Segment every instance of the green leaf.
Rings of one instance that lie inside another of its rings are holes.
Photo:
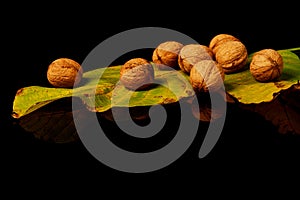
[[[173,103],[178,101],[183,98],[192,96],[194,93],[194,91],[190,84],[188,80],[188,75],[180,71],[171,70],[173,71],[159,70],[155,67],[155,83],[151,89],[140,91],[132,91],[125,88],[122,84],[118,83],[119,79],[119,72],[114,74],[114,81],[109,80],[100,80],[106,82],[111,81],[112,87],[104,92],[101,91],[100,93],[96,91],[95,100],[94,102],[93,95],[84,95],[83,96],[81,92],[79,95],[83,100],[86,104],[87,108],[93,111],[100,112],[106,111],[112,107],[126,107],[145,106],[149,106],[153,105]],[[102,77],[106,79],[107,75],[104,73]]]
[[[13,111],[12,116],[15,118],[19,118],[32,112],[58,99],[59,99],[72,96],[72,91],[71,89],[59,88],[47,88],[39,86],[30,86],[28,87],[22,88],[17,91],[13,104]]]
[[[264,102],[269,102],[273,99],[275,95],[281,91],[289,88],[300,80],[300,60],[298,56],[293,51],[300,50],[300,48],[292,48],[294,49],[281,50],[277,50],[283,58],[284,64],[284,69],[279,81],[270,82],[266,83],[262,83],[255,80],[251,74],[249,69],[249,65],[253,54],[249,55],[248,63],[246,68],[244,71],[233,74],[229,74],[225,76],[224,84],[227,92],[235,98],[241,103],[248,104],[254,103],[256,104]]]
[[[155,70],[156,84],[150,89],[142,91],[132,91],[127,89],[121,84],[119,84],[119,73],[121,66],[113,66],[106,68],[101,68],[89,71],[83,74],[81,86],[72,89],[60,88],[52,88],[37,86],[24,87],[17,92],[13,104],[13,112],[12,116],[15,118],[19,118],[32,112],[56,100],[67,97],[79,97],[89,110],[96,112],[103,112],[114,106],[119,107],[149,106],[153,105],[173,103],[178,101],[183,98],[189,97],[194,95],[194,91],[188,80],[188,75],[180,71],[174,70],[160,70],[153,65]]]

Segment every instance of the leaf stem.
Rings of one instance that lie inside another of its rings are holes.
[[[285,49],[283,50],[292,51],[300,51],[300,47],[297,47],[293,48]]]

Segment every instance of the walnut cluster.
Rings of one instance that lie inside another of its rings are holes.
[[[227,74],[236,73],[246,69],[249,59],[249,57],[246,46],[241,42],[241,40],[232,35],[228,34],[219,34],[212,38],[208,46],[213,53],[214,60],[221,65],[226,75]],[[249,69],[252,75],[256,81],[263,82],[275,81],[279,79],[283,71],[283,67],[284,65],[282,57],[279,52],[273,49],[268,48],[260,50],[253,55],[250,64]]]
[[[184,44],[174,41],[167,41],[157,46],[153,53],[152,60],[161,70],[161,64],[167,65],[171,69],[179,69],[190,76],[190,82],[193,88],[198,92],[215,91],[221,88],[224,80],[224,71],[220,64],[217,63],[214,59],[214,54],[211,48],[208,46],[196,43],[188,44]],[[163,68],[167,70],[167,67]]]
[[[249,58],[248,51],[244,43],[238,38],[229,34],[222,33],[213,37],[210,41],[208,45],[198,44],[185,44],[172,40],[163,42],[154,49],[152,56],[152,63],[160,70],[167,70],[178,69],[189,75],[189,81],[196,92],[201,92],[216,91],[222,88],[226,73],[227,74],[237,73],[247,69],[247,66]],[[264,82],[278,79],[282,73],[283,67],[283,62],[281,56],[277,51],[270,49],[265,49],[255,54],[250,65],[250,72],[257,81]],[[134,65],[141,66],[134,71],[132,71],[122,78],[121,82],[129,89],[136,88],[129,86],[139,83],[152,80],[155,78],[151,62],[138,57],[139,61],[135,59]],[[125,63],[121,70],[121,75],[122,75],[124,68],[134,68],[128,66],[128,63]]]
[[[155,66],[160,70],[175,70],[179,69],[188,74],[189,74],[193,66],[198,62],[204,60],[213,60],[213,54],[208,46],[197,44],[189,44],[185,45],[179,42],[170,40],[160,43],[154,50],[152,54],[152,61]],[[143,58],[133,58],[128,61],[122,65],[120,72],[120,82],[128,89],[132,90],[136,90],[138,85],[140,89],[147,89],[152,84],[145,84],[152,82],[155,78],[154,70],[153,66],[150,61]]]
[[[205,45],[196,43],[188,44],[184,44],[174,41],[167,41],[157,46],[153,53],[152,59],[153,63],[161,69],[161,65],[162,63],[168,66],[163,69],[179,69],[190,76],[190,82],[195,90],[201,92],[201,91],[205,92],[214,90],[215,91],[221,87],[223,83],[224,77],[224,71],[222,67],[214,59],[214,54],[211,48]],[[163,53],[158,54],[161,56],[157,56],[159,51]]]

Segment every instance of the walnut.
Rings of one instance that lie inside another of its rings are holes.
[[[265,82],[277,80],[279,79],[282,73],[283,69],[283,61],[282,57],[276,50],[272,49],[264,49],[254,53],[250,65],[250,71],[253,76],[257,81],[261,82]]]
[[[152,56],[152,61],[157,65],[159,69],[169,69],[169,67],[174,68],[178,67],[178,56],[179,52],[184,45],[176,41],[167,41],[158,45],[155,49]]]
[[[147,60],[143,58],[132,58],[123,64],[120,70],[120,81],[127,89],[134,90],[142,90],[146,89],[150,86],[154,79],[154,69],[151,63]]]
[[[209,55],[212,59],[214,56],[213,52],[209,47],[205,45],[201,45],[201,47],[203,47]]]
[[[232,35],[228,34],[219,34],[217,35],[211,39],[211,40],[208,47],[209,47],[214,55],[215,55],[219,46],[224,43],[228,41],[240,41],[239,39]]]
[[[198,62],[197,62],[192,68],[190,72],[190,82],[192,86],[196,92],[206,92],[211,91],[209,92],[214,92],[220,89],[223,84],[223,82],[225,78],[225,74],[222,67],[215,61],[213,60],[203,60]]]
[[[189,74],[192,67],[198,62],[202,60],[212,60],[211,53],[207,46],[198,44],[189,44],[184,46],[183,46],[180,51],[178,57],[178,63],[181,70],[188,74]]]
[[[230,40],[219,45],[219,46],[215,55],[215,60],[221,65],[224,70],[225,73],[228,74],[237,72],[243,69],[243,68],[246,64],[248,59],[248,55],[247,50],[245,46],[242,42]]]
[[[77,62],[71,59],[67,58],[59,58],[55,60],[48,66],[47,74],[47,78],[50,84],[51,84],[55,87],[61,87],[70,88],[78,85],[82,78],[83,72],[81,65]]]

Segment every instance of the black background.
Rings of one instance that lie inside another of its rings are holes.
[[[167,7],[162,8],[157,5],[141,5],[134,9],[126,9],[119,4],[120,10],[116,10],[116,5],[78,5],[74,8],[68,5],[54,4],[39,5],[34,9],[27,4],[21,12],[22,5],[8,7],[10,14],[3,19],[2,44],[1,113],[1,163],[3,175],[6,185],[13,188],[19,185],[27,185],[29,180],[33,182],[32,190],[50,182],[57,184],[61,187],[72,183],[79,187],[95,181],[96,185],[100,184],[116,189],[128,184],[129,180],[133,182],[132,189],[139,186],[147,188],[152,181],[160,182],[160,187],[173,183],[180,185],[187,183],[204,184],[208,186],[227,184],[229,180],[241,186],[252,181],[257,185],[271,182],[275,183],[281,178],[288,183],[299,176],[299,167],[300,141],[299,137],[282,135],[278,133],[276,127],[256,114],[235,109],[229,111],[223,131],[219,141],[209,155],[200,160],[197,156],[201,143],[201,138],[196,139],[192,145],[182,157],[167,167],[154,172],[143,174],[134,174],[121,172],[107,167],[92,157],[80,142],[69,144],[51,144],[37,139],[17,125],[11,116],[13,99],[17,90],[23,87],[33,85],[49,86],[46,77],[46,71],[50,62],[59,57],[69,57],[81,63],[91,50],[104,40],[116,34],[129,29],[141,27],[162,27],[172,29],[188,35],[200,43],[207,45],[212,37],[220,33],[226,33],[234,35],[244,42],[250,53],[264,48],[285,49],[300,46],[300,36],[293,6],[264,7],[249,4],[247,9],[224,5],[212,10],[212,5]],[[282,10],[288,10],[289,15],[281,14]],[[159,190],[158,182],[151,187]]]

